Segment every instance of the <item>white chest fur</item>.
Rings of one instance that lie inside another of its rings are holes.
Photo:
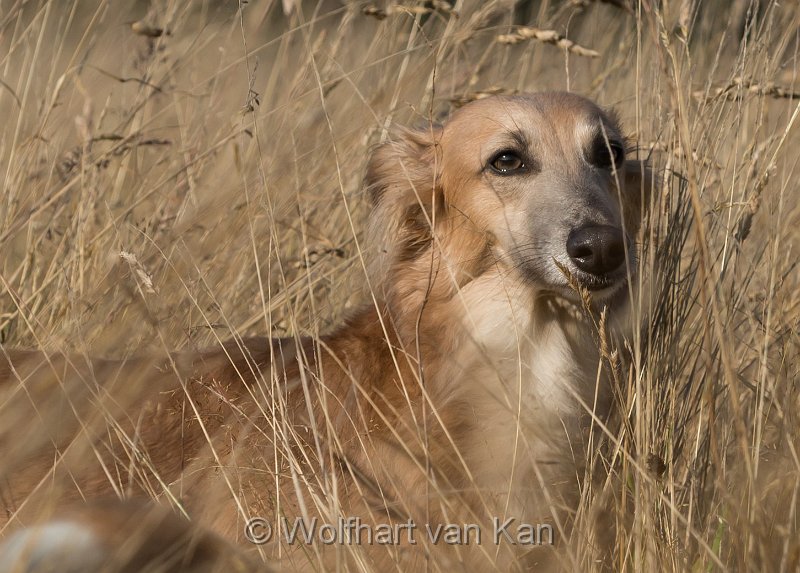
[[[570,321],[574,319],[548,305],[536,304],[534,292],[522,282],[488,274],[464,287],[459,300],[466,343],[452,360],[460,395],[467,400],[474,416],[474,430],[463,448],[463,455],[486,503],[498,514],[519,518],[548,518],[552,505],[562,505],[566,490],[577,489],[577,471],[584,456],[579,420],[583,402],[594,385],[597,364],[590,347],[577,348],[571,336],[583,326]],[[591,335],[587,332],[584,341],[591,345]]]

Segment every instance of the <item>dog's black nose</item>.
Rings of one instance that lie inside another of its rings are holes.
[[[595,275],[603,275],[616,270],[625,260],[624,236],[621,229],[611,226],[587,226],[570,231],[567,242],[567,253],[578,268],[583,271]]]

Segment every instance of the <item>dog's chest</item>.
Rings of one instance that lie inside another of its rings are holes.
[[[519,414],[522,418],[535,411],[537,417],[548,411],[567,413],[577,406],[577,396],[583,397],[589,369],[597,365],[590,357],[596,353],[591,347],[591,336],[581,332],[587,328],[576,321],[576,317],[552,305],[535,303],[534,293],[523,283],[490,276],[479,280],[467,287],[459,300],[463,333],[463,344],[454,358],[459,368],[475,387],[494,396],[496,401],[511,406],[520,403]]]
[[[533,297],[493,295],[482,298],[482,305],[471,308],[464,323],[467,340],[457,357],[463,390],[473,419],[472,430],[463,442],[464,454],[475,480],[495,506],[526,514],[539,512],[541,493],[549,487],[575,481],[575,456],[581,456],[579,419],[587,396],[594,384],[597,363],[591,359],[591,336],[585,336],[588,346],[575,345],[574,333],[577,325],[559,313],[535,312]],[[511,290],[514,295],[528,294]]]

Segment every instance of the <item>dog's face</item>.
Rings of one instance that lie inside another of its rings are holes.
[[[392,148],[402,166],[393,185],[387,172],[381,177],[379,166],[370,167],[375,203],[397,201],[405,178],[407,211],[404,215],[407,234],[420,246],[421,214],[437,233],[437,221],[450,221],[450,228],[483,236],[488,251],[498,264],[510,268],[538,291],[574,296],[564,269],[592,292],[594,300],[603,301],[618,292],[635,270],[634,237],[639,225],[642,190],[642,168],[625,161],[625,143],[616,119],[585,98],[565,93],[547,93],[513,97],[496,97],[474,102],[457,111],[444,127],[405,135],[403,144]],[[431,217],[439,204],[442,211]]]

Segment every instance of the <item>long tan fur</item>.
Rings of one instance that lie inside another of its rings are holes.
[[[574,289],[582,283],[561,253],[565,228],[593,218],[623,228],[632,252],[647,184],[640,165],[630,161],[603,170],[585,159],[603,141],[622,138],[616,120],[583,97],[556,93],[482,100],[459,109],[445,125],[402,132],[376,149],[369,162],[365,187],[372,209],[367,245],[374,255],[368,278],[372,298],[340,328],[320,338],[232,340],[215,349],[160,358],[105,361],[5,349],[0,357],[4,417],[40,421],[41,433],[0,444],[12,471],[0,476],[7,532],[85,499],[154,497],[219,535],[296,570],[342,565],[409,570],[504,570],[569,564],[564,551],[584,472],[588,428],[608,414],[612,395],[597,353],[597,321],[602,311],[621,319],[636,269],[631,251],[625,281],[594,292],[593,303]],[[257,515],[276,527],[283,518],[336,523],[338,518],[356,516],[366,525],[416,523],[416,545],[404,537],[395,544],[287,544],[279,528],[268,544],[255,546],[243,538],[246,520]],[[552,525],[556,546],[537,547],[492,540],[493,519]],[[432,543],[425,528],[455,523],[481,526],[482,544]],[[491,154],[508,146],[523,146],[528,170],[515,178],[486,171]],[[103,521],[103,511],[91,513],[96,523]],[[547,215],[551,223],[539,225],[536,218]]]

